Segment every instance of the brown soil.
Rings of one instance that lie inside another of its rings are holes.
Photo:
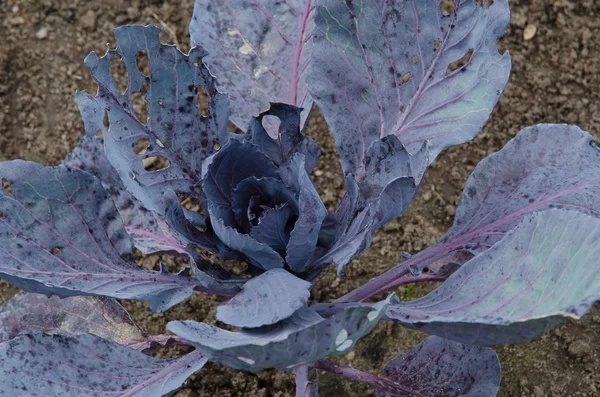
[[[486,127],[473,142],[446,150],[432,166],[416,199],[407,213],[378,232],[370,249],[355,259],[347,268],[347,280],[338,280],[332,270],[326,273],[315,289],[315,300],[332,300],[395,264],[401,250],[414,253],[434,242],[450,226],[463,184],[478,161],[499,149],[523,127],[544,122],[577,124],[598,137],[600,114],[600,0],[516,0],[511,2],[513,16],[508,35],[501,43],[513,56],[513,72],[506,90]],[[82,59],[91,50],[104,54],[107,42],[115,44],[110,28],[127,23],[164,24],[163,40],[188,49],[187,25],[192,11],[192,1],[135,0],[128,2],[113,0],[94,1],[74,0],[0,0],[0,161],[21,158],[51,165],[57,165],[82,136],[83,129],[73,96],[76,90],[96,90]],[[580,321],[569,321],[541,338],[522,345],[497,347],[504,368],[500,396],[596,396],[600,387],[599,361],[600,345],[600,306],[596,307]],[[293,396],[293,374],[289,372],[263,371],[255,374],[238,372],[209,363],[177,396]],[[394,355],[409,349],[425,336],[420,333],[407,330],[395,324],[382,322],[371,335],[359,343],[356,349],[338,361],[376,374]],[[153,314],[140,302],[125,304],[145,331],[163,333],[165,322],[176,319],[192,319],[214,322],[215,298],[197,293],[191,301],[180,304],[165,314]],[[333,207],[343,192],[343,181],[334,146],[322,118],[316,111],[307,131],[324,147],[324,155],[314,178],[327,205]],[[367,396],[372,390],[368,386],[320,373],[322,396]],[[405,288],[397,291],[404,299],[425,293],[420,288]],[[0,297],[7,300],[17,289],[0,283]],[[524,40],[524,29],[534,24],[538,30],[532,39]],[[161,258],[154,257],[143,260],[145,266],[155,268]]]

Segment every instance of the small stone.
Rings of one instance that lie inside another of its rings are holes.
[[[35,35],[37,39],[42,40],[48,37],[48,33],[49,31],[47,27],[41,27],[36,33]]]
[[[19,6],[16,4],[12,6],[11,11],[14,15],[15,14],[19,12]]]
[[[568,353],[575,357],[580,358],[582,358],[586,356],[590,353],[590,347],[588,343],[582,340],[577,340],[570,344],[568,349]]]
[[[325,173],[321,170],[317,170],[314,172],[317,177],[321,176]]]
[[[524,40],[528,41],[532,39],[535,35],[537,31],[537,29],[536,25],[531,25],[530,23],[524,30],[523,36]]]
[[[346,353],[346,358],[350,361],[351,361],[355,358],[356,354],[354,350],[350,351],[347,355]]]
[[[545,394],[543,390],[540,386],[535,386],[533,390],[534,397],[545,397]]]
[[[426,203],[427,202],[431,200],[433,195],[431,191],[427,190],[423,195],[423,199]]]
[[[88,30],[92,30],[95,29],[97,20],[96,19],[96,15],[94,11],[90,10],[89,9],[87,13],[86,14],[85,13],[81,19],[81,23],[84,28]]]

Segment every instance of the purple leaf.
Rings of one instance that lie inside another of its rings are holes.
[[[251,177],[258,178],[270,178],[276,176],[276,167],[269,158],[260,152],[256,146],[232,140],[214,156],[209,166],[203,181],[203,188],[214,212],[210,214],[215,218],[222,219],[225,225],[230,226],[233,222],[234,211],[232,193],[241,181]]]
[[[284,263],[282,257],[271,247],[254,239],[248,234],[241,233],[234,228],[225,225],[222,219],[215,217],[213,220],[213,226],[216,234],[226,246],[243,255],[248,261],[252,265],[260,269],[267,270],[284,267]],[[211,215],[215,212],[212,206],[208,208]]]
[[[260,218],[257,225],[252,228],[250,232],[250,236],[257,241],[273,248],[280,256],[285,257],[288,243],[290,239],[290,233],[288,224],[295,213],[289,204],[284,204],[273,208],[267,209]]]
[[[285,184],[293,188],[298,194],[298,218],[290,234],[290,238],[287,246],[286,263],[292,271],[300,273],[307,271],[313,265],[310,261],[315,249],[319,236],[321,225],[327,214],[327,211],[306,170],[304,156],[300,154],[296,154],[286,165],[280,168],[280,174]]]
[[[319,393],[318,388],[319,390],[316,369],[312,368],[307,365],[304,365],[297,368],[295,372],[295,380],[296,386],[295,397],[318,397]]]
[[[214,326],[193,321],[178,321],[170,322],[167,327],[170,331],[190,342],[200,351],[209,356],[211,360],[236,369],[255,371],[266,368],[290,369],[300,365],[316,361],[328,355],[337,355],[344,354],[362,337],[366,335],[374,328],[388,304],[389,299],[373,304],[361,304],[347,305],[328,318],[321,317],[317,312],[309,308],[303,308],[297,311],[290,317],[273,325],[233,332],[221,329]]]
[[[57,334],[71,336],[90,333],[105,339],[113,340],[119,343],[143,339],[145,335],[133,321],[125,309],[114,300],[106,297],[80,296],[63,298],[55,296],[47,297],[41,294],[23,293],[18,294],[0,306],[0,342],[12,339],[19,335],[36,333]]]
[[[338,146],[344,171],[355,175],[359,180],[367,177],[365,167],[368,157],[367,153],[375,141],[394,134],[407,148],[409,153],[414,154],[420,149],[425,141],[431,141],[429,161],[433,161],[444,148],[470,140],[478,133],[495,105],[508,79],[510,68],[509,54],[498,54],[496,40],[504,35],[509,22],[508,0],[497,0],[490,6],[480,5],[474,0],[454,1],[454,12],[447,16],[442,15],[439,1],[398,0],[393,2],[380,0],[359,3],[322,0],[317,10],[314,38],[314,53],[307,80],[310,92],[325,116]],[[448,70],[449,66],[470,53],[470,58],[464,65],[453,71]]]
[[[385,376],[399,384],[419,392],[423,396],[432,397],[442,396],[449,397],[469,397],[494,396],[498,393],[501,377],[499,360],[495,352],[489,348],[470,346],[440,338],[435,336],[431,336],[420,343],[409,352],[397,356],[385,365]],[[409,397],[409,394],[391,393],[380,389],[376,394],[379,397],[404,396]]]
[[[366,208],[357,214],[348,228],[330,249],[311,265],[314,269],[309,277],[310,280],[315,279],[322,270],[329,264],[334,263],[337,268],[338,276],[341,276],[344,266],[356,255],[368,246],[373,232],[373,226],[374,218],[370,213],[370,209]]]
[[[207,358],[200,353],[195,351],[178,359],[156,359],[134,350],[92,335],[66,336],[38,334],[34,335],[24,335],[0,344],[0,375],[4,394],[16,397],[72,397],[85,396],[106,397],[118,395],[124,397],[158,397],[170,394],[180,388],[187,378],[205,365]]]
[[[394,283],[407,266],[419,273],[433,262],[441,259],[454,252],[461,252],[472,255],[483,252],[499,241],[527,215],[533,212],[554,208],[574,209],[597,217],[600,213],[600,153],[589,134],[575,126],[542,124],[523,130],[500,151],[482,160],[468,179],[458,207],[453,225],[445,236],[436,244],[408,259],[406,265],[402,264],[354,291],[342,300],[362,298],[374,289],[386,290],[385,286]]]
[[[561,209],[551,209],[526,215],[517,226],[491,248],[468,261],[433,292],[422,298],[407,302],[397,302],[388,308],[387,317],[410,327],[465,343],[483,345],[490,345],[502,343],[520,343],[543,334],[556,325],[565,317],[580,318],[600,296],[600,274],[598,270],[600,258],[600,219],[577,211]]]
[[[266,272],[261,275],[250,280],[243,285],[242,291],[228,301],[217,305],[217,320],[237,327],[252,328],[275,324],[279,321],[288,318],[295,312],[306,305],[310,295],[311,283],[303,280],[282,269],[274,269]]]
[[[553,208],[573,209],[596,216],[600,215],[600,155],[588,133],[575,126],[542,124],[523,130],[500,151],[481,161],[467,181],[452,227],[439,243],[456,249],[461,246],[476,252],[487,249],[498,241],[528,213]]]
[[[206,63],[218,79],[221,91],[228,92],[231,102],[231,120],[242,129],[246,129],[253,117],[268,109],[270,102],[279,102],[291,104],[304,109],[301,114],[301,126],[303,126],[312,107],[312,100],[306,88],[305,73],[311,59],[312,51],[312,34],[314,23],[314,0],[291,0],[276,2],[266,0],[234,1],[229,0],[216,2],[208,0],[196,0],[190,30],[192,43],[200,45],[207,50]],[[267,130],[274,138],[277,134],[276,124],[267,125]]]
[[[92,136],[85,136],[63,162],[66,166],[80,169],[90,173],[99,179],[115,203],[127,231],[136,246],[142,253],[147,255],[152,253],[168,251],[185,252],[184,246],[171,235],[165,221],[156,213],[147,209],[134,197],[127,191],[115,169],[110,164],[104,152],[104,141],[102,137]]]
[[[202,226],[194,225],[189,219],[176,193],[170,189],[165,192],[163,198],[163,202],[166,208],[164,216],[171,229],[170,230],[174,238],[183,245],[193,244],[201,248],[216,254],[224,258],[231,259],[238,258],[229,254],[219,243],[218,239],[212,232],[212,230],[207,230],[206,225]]]
[[[131,242],[124,228],[114,204],[98,179],[87,173],[79,170],[69,170],[64,167],[45,167],[39,164],[17,160],[0,163],[0,179],[5,179],[12,189],[0,191],[0,277],[14,285],[27,291],[60,296],[87,295],[102,295],[122,299],[146,300],[154,311],[162,311],[190,296],[198,282],[186,276],[142,269],[132,261]]]
[[[310,138],[303,135],[300,131],[300,117],[301,109],[293,106],[281,103],[272,103],[268,111],[262,113],[256,118],[252,120],[248,133],[251,137],[251,142],[258,147],[261,152],[266,155],[278,166],[280,166],[287,162],[295,153],[300,153],[304,155],[306,160],[306,172],[311,173],[317,164],[321,153],[319,146]],[[271,137],[265,128],[264,124],[268,124],[268,119],[276,116],[279,120],[279,125],[276,138]]]
[[[227,141],[228,103],[226,96],[217,92],[214,79],[201,60],[206,54],[200,47],[193,48],[187,57],[173,46],[160,44],[159,39],[160,27],[127,25],[114,30],[118,43],[118,50],[110,50],[102,59],[91,53],[86,59],[86,63],[99,87],[98,96],[92,97],[86,93],[78,93],[78,103],[83,117],[87,135],[94,135],[99,129],[104,134],[106,155],[127,188],[145,207],[160,214],[164,213],[163,195],[169,189],[188,196],[203,197],[198,184],[201,179],[203,162]],[[110,62],[117,54],[121,55],[129,76],[129,86],[124,94],[119,93],[110,70]],[[142,91],[143,85],[147,85],[148,120],[139,120],[133,111],[132,94]],[[136,56],[144,51],[149,61],[150,77],[143,76],[136,63]],[[157,156],[167,167],[159,170],[147,171],[141,160]],[[208,97],[208,115],[202,115],[198,108],[198,90],[203,87]],[[136,154],[133,150],[133,146],[145,139],[148,146],[144,153]],[[107,111],[110,126],[107,131],[103,123],[105,111]]]

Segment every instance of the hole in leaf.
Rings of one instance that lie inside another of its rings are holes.
[[[464,56],[457,60],[449,64],[447,68],[447,73],[451,73],[459,69],[464,67],[470,60],[473,54],[474,50],[473,48],[470,48]]]
[[[146,98],[147,93],[148,89],[148,85],[145,81],[139,91],[132,94],[131,97],[133,107],[136,114],[137,119],[143,124],[147,124],[148,120],[148,106]]]
[[[95,134],[95,136],[99,137],[103,136],[103,133],[101,129],[98,129]]]
[[[277,116],[267,115],[263,117],[261,122],[263,127],[267,132],[273,139],[277,139],[280,133],[280,129],[281,121]]]
[[[152,156],[142,160],[143,164],[145,170],[150,172],[162,170],[169,168],[170,164],[169,160],[161,156]]]
[[[109,130],[110,126],[110,120],[109,116],[108,109],[105,109],[104,113],[103,124],[107,132]]]
[[[213,147],[213,148],[215,151],[219,151],[221,149],[221,145],[219,143],[215,143]]]
[[[209,114],[209,99],[204,86],[198,86],[196,89],[198,110],[203,117],[207,117]]]
[[[228,123],[227,128],[230,133],[239,134],[244,134],[244,132],[240,129],[233,123],[230,121],[228,121]]]
[[[409,72],[405,74],[402,77],[402,82],[405,84],[410,81],[411,77],[412,79],[412,74]]]
[[[423,273],[429,273],[430,269],[428,267],[424,267],[423,269]]]
[[[2,178],[2,186],[5,191],[10,195],[14,195],[14,190],[11,183],[6,179],[4,178]]]
[[[126,92],[128,85],[128,73],[124,64],[121,59],[120,55],[116,54],[110,61],[110,70],[115,82],[117,89],[120,94],[124,94]]]
[[[412,57],[412,61],[415,65],[416,64],[418,60],[419,59],[415,56]]]
[[[437,39],[434,42],[434,51],[436,51],[440,48],[441,44],[441,41]]]
[[[139,71],[141,73],[145,76],[150,76],[149,65],[149,59],[146,51],[142,50],[142,51],[138,52],[136,56],[136,64]]]
[[[4,214],[1,210],[0,212],[0,219],[3,219],[4,218]]]
[[[197,197],[193,197],[187,196],[181,199],[180,204],[186,209],[190,211],[202,214],[202,215],[206,215],[206,211],[204,207],[201,205],[201,201]]]
[[[440,5],[440,11],[443,16],[448,16],[455,12],[455,5],[453,0],[441,0]]]
[[[139,154],[145,154],[148,149],[149,149],[150,145],[150,144],[149,140],[145,138],[141,138],[133,145],[133,149],[134,153]]]
[[[55,247],[50,250],[50,252],[54,255],[59,255],[61,253],[61,249],[59,247]]]
[[[159,96],[158,102],[160,106],[163,106],[164,102],[164,98],[160,97]]]

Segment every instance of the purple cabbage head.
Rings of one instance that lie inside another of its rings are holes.
[[[414,255],[403,254],[403,262],[332,303],[311,302],[312,282],[331,263],[339,272],[357,254],[368,247],[376,230],[405,211],[418,189],[428,166],[444,148],[471,140],[487,120],[509,77],[510,55],[497,52],[496,40],[504,34],[509,20],[508,2],[385,0],[363,2],[324,0],[249,1],[196,1],[190,29],[194,46],[187,55],[159,41],[159,27],[130,25],[115,29],[118,45],[101,58],[92,53],[85,60],[99,88],[97,94],[77,93],[86,136],[58,168],[19,160],[0,163],[0,278],[26,291],[0,307],[0,378],[7,395],[16,396],[162,396],[171,394],[208,361],[247,371],[271,368],[296,371],[297,397],[316,396],[315,367],[373,384],[378,396],[494,396],[501,380],[498,357],[487,345],[522,342],[541,335],[566,317],[581,317],[600,296],[600,218],[600,153],[589,134],[574,126],[542,124],[522,130],[504,149],[482,161],[469,178],[452,227],[436,244]],[[345,354],[382,319],[433,334],[407,353],[397,355],[379,376],[329,362],[324,357]],[[166,328],[176,335],[147,335],[115,299],[145,300],[153,311],[164,311],[190,297],[196,290],[227,297],[217,308],[216,319],[237,331],[191,320],[170,322]],[[345,176],[346,192],[335,211],[327,211],[310,177],[321,155],[317,144],[301,132],[314,102],[320,106],[334,136]],[[134,261],[133,245],[143,253],[171,253],[189,260],[189,266],[176,273],[140,268]],[[406,303],[393,294],[377,302],[362,302],[400,285],[431,281],[443,283],[429,295]],[[176,344],[194,347],[195,351],[174,360],[149,357],[151,350]],[[128,73],[128,89],[119,92],[109,66],[119,56]],[[209,259],[245,261],[247,274],[237,275]],[[149,109],[145,120],[134,111],[134,96],[143,94]],[[144,74],[135,60],[142,52],[148,57],[149,75]],[[242,135],[228,132],[229,120],[242,124]],[[32,377],[21,376],[25,365]]]

